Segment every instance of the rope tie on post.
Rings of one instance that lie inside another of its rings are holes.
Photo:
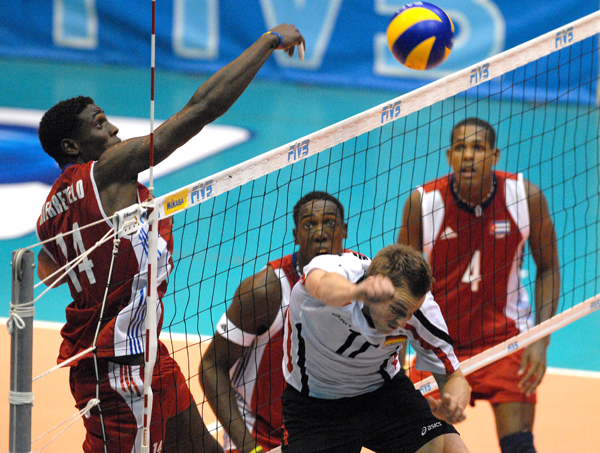
[[[34,400],[33,392],[21,392],[9,390],[9,403],[15,405],[32,405]]]
[[[32,301],[26,304],[14,305],[11,301],[9,313],[9,318],[7,322],[7,327],[9,334],[13,335],[12,334],[15,328],[22,329],[26,326],[23,318],[33,317],[35,313],[35,308]]]

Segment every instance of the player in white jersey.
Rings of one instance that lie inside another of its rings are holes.
[[[294,253],[269,262],[261,271],[248,277],[240,284],[227,310],[217,324],[216,332],[202,358],[199,378],[208,401],[225,431],[223,445],[227,453],[256,453],[270,450],[281,445],[282,433],[282,419],[281,398],[285,385],[281,367],[283,355],[283,320],[288,306],[292,288],[300,279],[303,267],[319,254],[344,252],[343,244],[347,234],[343,205],[336,198],[325,192],[313,191],[303,196],[295,205],[293,211],[294,226],[293,235],[298,248]]]
[[[467,452],[466,447],[451,424],[463,421],[470,394],[469,387],[460,370],[439,308],[429,293],[432,282],[431,268],[421,254],[408,246],[392,245],[381,250],[372,260],[355,253],[318,256],[305,268],[302,281],[294,287],[285,323],[284,344],[284,375],[288,385],[283,395],[284,427],[283,452],[331,452],[358,453],[364,446],[378,453],[417,452]],[[442,393],[441,399],[425,399],[400,370],[396,357],[407,340],[420,352],[418,367],[433,372]]]

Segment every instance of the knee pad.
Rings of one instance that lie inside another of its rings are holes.
[[[536,451],[533,442],[533,436],[532,432],[527,431],[525,432],[516,433],[503,437],[500,441],[501,453],[536,453]]]

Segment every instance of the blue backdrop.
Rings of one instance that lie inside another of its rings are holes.
[[[445,63],[435,70],[415,71],[404,68],[394,60],[387,47],[385,32],[390,17],[406,0],[156,0],[156,61],[159,68],[202,73],[214,72],[237,56],[264,32],[282,22],[294,23],[305,36],[307,44],[305,62],[290,58],[280,52],[261,69],[260,77],[301,82],[347,85],[408,91],[567,24],[597,10],[598,0],[528,0],[434,0],[453,18],[457,31],[453,52]],[[151,0],[3,0],[0,4],[0,56],[25,57],[102,64],[150,66]]]

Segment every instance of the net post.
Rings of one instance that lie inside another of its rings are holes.
[[[8,325],[11,338],[10,392],[9,397],[10,406],[9,427],[9,453],[31,452],[31,433],[33,400],[32,387],[33,310],[34,276],[34,254],[31,250],[21,249],[12,252],[11,307]]]

